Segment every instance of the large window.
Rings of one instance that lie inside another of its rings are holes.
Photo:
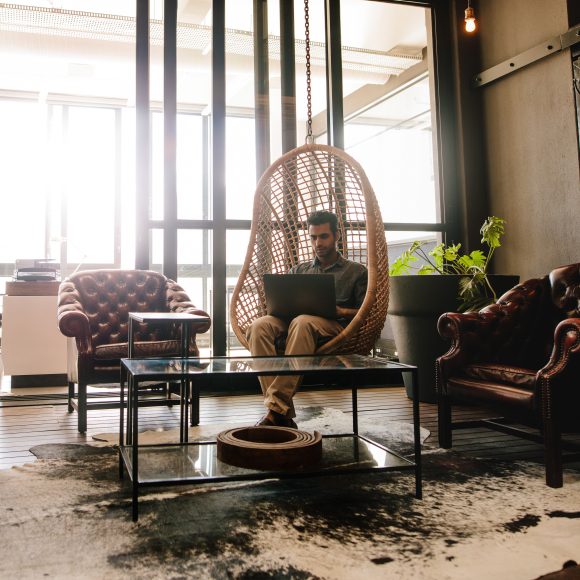
[[[132,24],[135,14],[135,0],[106,0],[80,3],[76,0],[60,0],[57,4],[43,0],[18,0],[0,7],[0,106],[2,170],[0,174],[0,248],[0,274],[5,280],[12,275],[17,259],[54,259],[65,275],[78,267],[111,267],[134,262],[134,236],[131,231],[134,212],[134,151],[135,147],[133,111],[135,77],[134,72],[135,39]],[[124,227],[121,231],[121,216],[129,217]]]
[[[164,60],[164,2],[150,1],[150,163],[143,167],[136,140],[136,0],[84,0],[81,12],[75,0],[63,0],[56,11],[46,7],[46,1],[30,1],[0,6],[0,47],[8,57],[0,61],[0,155],[3,161],[0,184],[0,278],[10,277],[18,258],[53,258],[65,275],[81,267],[135,267],[136,205],[146,199],[149,267],[164,272],[169,210],[165,173],[175,167],[177,222],[170,222],[177,239],[177,277],[196,304],[212,313],[217,324],[227,324],[226,308],[212,312],[214,296],[229,296],[245,257],[260,159],[275,160],[282,152],[288,117],[294,125],[297,146],[305,142],[307,109],[303,2],[294,2],[295,96],[281,99],[288,68],[282,61],[280,37],[293,32],[280,27],[280,2],[268,1],[266,63],[255,55],[253,0],[225,0],[225,200],[225,222],[215,219],[212,188],[212,79],[222,71],[212,70],[212,2],[179,2],[177,15],[176,94],[177,111],[175,144],[166,143],[164,78],[169,69]],[[426,65],[429,9],[399,2],[341,0],[342,74],[345,149],[363,165],[378,196],[390,243],[420,236],[435,238],[441,219],[441,203],[434,162],[432,73]],[[313,129],[317,143],[327,142],[327,100],[325,12],[323,0],[310,0]],[[225,278],[217,283],[212,278],[216,245],[225,248]],[[137,171],[150,177],[150,197],[137,190]],[[264,93],[255,95],[259,69],[265,74]],[[260,148],[260,131],[267,131],[269,147],[265,154]],[[236,346],[230,331],[227,335],[228,347]]]
[[[431,107],[427,75],[423,79],[385,99],[352,119],[345,126],[345,147],[363,166],[373,186],[380,205],[384,221],[407,223],[435,223],[439,217],[438,199],[434,176],[433,138],[431,128]]]
[[[0,230],[0,263],[4,277],[11,275],[17,259],[51,259],[66,272],[83,264],[119,266],[121,185],[123,181],[122,154],[120,143],[120,110],[99,107],[75,106],[29,100],[28,101],[0,100],[0,120],[4,130],[0,145],[4,168],[0,175],[0,187],[3,192],[0,203],[1,226]]]
[[[64,142],[63,154],[58,160],[54,160],[58,175],[62,177],[61,205],[66,223],[61,226],[61,233],[66,240],[66,263],[83,262],[109,264],[116,264],[115,248],[118,243],[119,224],[117,219],[120,194],[118,182],[121,151],[117,149],[116,128],[117,110],[89,107],[67,107],[64,111],[62,128],[64,135],[53,135]]]
[[[228,116],[226,120],[226,158],[227,162],[226,183],[227,198],[226,215],[227,219],[251,219],[252,214],[253,196],[256,184],[255,133],[254,117]]]
[[[2,170],[0,176],[0,260],[5,266],[2,273],[4,277],[11,274],[16,257],[45,257],[46,213],[49,208],[49,190],[44,178],[49,166],[46,156],[47,124],[46,107],[39,107],[37,103],[32,101],[5,101],[0,101],[0,124],[2,128],[2,136],[0,140],[0,157],[2,161]]]

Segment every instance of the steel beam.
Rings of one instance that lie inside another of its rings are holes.
[[[481,87],[510,74],[546,57],[571,47],[580,42],[580,25],[576,25],[561,35],[552,38],[492,67],[481,72],[474,77],[472,82],[475,87]]]

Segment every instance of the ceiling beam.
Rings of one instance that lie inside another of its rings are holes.
[[[423,51],[423,59],[400,74],[396,76],[391,76],[384,84],[367,84],[349,94],[344,97],[343,106],[344,118],[345,122],[371,108],[389,96],[391,96],[403,90],[418,79],[417,78],[428,73],[428,68],[426,54],[426,48]],[[322,111],[314,116],[312,125],[314,137],[326,133],[327,129],[326,111]]]

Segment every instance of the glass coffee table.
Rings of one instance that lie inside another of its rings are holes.
[[[138,495],[140,487],[167,485],[332,475],[348,473],[413,470],[415,475],[415,497],[422,498],[420,422],[417,388],[417,367],[361,355],[326,355],[320,356],[163,358],[153,359],[122,359],[119,452],[119,470],[121,479],[126,469],[132,482],[132,510],[133,522],[138,519]],[[189,415],[187,402],[190,401],[195,413],[199,408],[200,388],[211,388],[212,381],[219,377],[233,381],[242,374],[256,376],[288,375],[317,376],[327,384],[352,389],[352,433],[324,435],[322,441],[322,459],[318,465],[290,470],[260,470],[234,467],[217,459],[216,441],[188,442]],[[400,377],[401,372],[409,376],[413,398],[414,457],[412,461],[359,433],[357,396],[358,388],[388,386],[389,382]],[[150,381],[176,381],[182,385],[180,416],[180,435],[178,443],[149,445],[139,445],[139,390]],[[127,382],[127,410],[125,414],[124,387]]]

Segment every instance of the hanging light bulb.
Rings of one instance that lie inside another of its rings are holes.
[[[466,32],[471,33],[476,30],[476,22],[474,10],[470,4],[470,0],[468,0],[468,4],[465,13],[465,28]]]

